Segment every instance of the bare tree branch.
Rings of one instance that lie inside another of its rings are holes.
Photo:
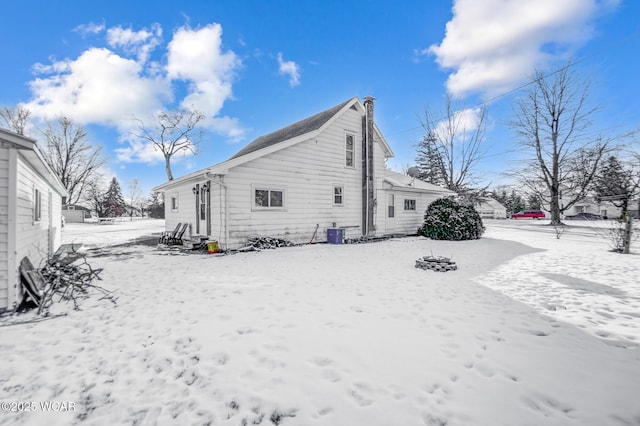
[[[20,135],[24,135],[26,127],[31,116],[31,111],[21,106],[15,107],[11,107],[3,106],[0,110],[0,117],[2,117],[7,127],[12,131]]]
[[[475,184],[474,168],[483,157],[482,144],[485,134],[488,111],[486,106],[473,111],[474,123],[469,122],[463,106],[454,104],[450,96],[447,96],[444,114],[435,115],[431,110],[425,109],[424,116],[421,120],[421,124],[425,132],[425,136],[418,146],[418,152],[417,163],[422,173],[438,177],[430,183],[440,184],[451,190],[458,192],[464,192]]]
[[[99,168],[106,164],[106,158],[102,155],[102,146],[93,146],[88,141],[88,135],[83,126],[74,124],[73,120],[61,115],[57,121],[47,123],[47,127],[43,132],[46,143],[42,150],[46,161],[62,182],[69,194],[67,201],[70,204],[75,204],[81,199],[87,183],[99,173]]]
[[[143,121],[135,117],[133,119],[139,123],[137,132],[130,132],[133,136],[151,143],[155,149],[161,152],[165,160],[165,168],[168,180],[173,180],[170,162],[172,156],[181,151],[188,151],[195,153],[195,149],[202,139],[203,132],[196,127],[205,117],[203,113],[195,109],[167,111],[159,112],[156,116],[156,121],[154,127],[147,127]]]
[[[587,131],[592,125],[591,117],[597,108],[589,106],[590,81],[581,78],[569,67],[565,67],[547,77],[541,72],[536,71],[531,88],[525,97],[520,99],[515,110],[515,118],[510,124],[520,139],[522,145],[532,151],[534,155],[530,162],[531,166],[519,172],[524,183],[537,197],[549,203],[552,225],[561,224],[561,214],[584,198],[598,168],[601,158],[608,151],[613,139],[606,139],[601,136],[592,138]]]

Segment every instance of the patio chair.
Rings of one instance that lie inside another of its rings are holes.
[[[179,245],[183,244],[183,237],[185,232],[189,225],[188,223],[183,223],[182,227],[178,233],[174,236],[168,238],[166,244],[171,245]]]
[[[44,289],[46,285],[45,279],[42,276],[39,271],[35,269],[29,258],[25,256],[21,261],[19,267],[20,279],[20,283],[23,290],[23,298],[18,306],[17,310],[22,310],[30,306],[40,306]]]
[[[176,227],[173,231],[164,231],[158,241],[159,244],[167,244],[168,239],[176,236],[180,230],[182,223],[178,223]]]

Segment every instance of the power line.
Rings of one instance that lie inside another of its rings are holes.
[[[572,61],[563,67],[548,73],[508,91],[498,94],[474,105],[475,108],[484,106],[498,99],[508,96],[529,86],[572,67],[591,59],[628,42],[640,36],[640,30],[611,44],[589,55],[574,61]],[[422,126],[417,126],[404,130],[402,130],[389,135],[391,136],[415,130],[422,128]],[[441,121],[446,119],[448,117],[443,117],[433,120],[435,121]]]

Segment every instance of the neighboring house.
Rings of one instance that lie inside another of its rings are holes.
[[[447,192],[439,188],[408,182],[411,178],[387,172],[386,160],[394,155],[373,119],[373,98],[365,98],[364,103],[355,97],[345,102],[272,133],[259,137],[226,161],[157,186],[154,191],[164,193],[166,230],[173,230],[178,223],[191,223],[191,234],[217,240],[223,249],[234,249],[245,245],[248,238],[258,235],[283,237],[297,242],[326,241],[328,228],[344,228],[346,238],[371,237],[394,233],[415,233],[422,220],[422,214],[429,199],[434,199]]]
[[[570,216],[580,213],[591,213],[600,215],[605,218],[614,219],[620,217],[621,213],[621,208],[617,207],[610,201],[602,201],[598,202],[595,196],[589,195],[580,200],[563,212],[563,217]],[[549,205],[546,203],[541,207],[546,213],[548,218],[550,216],[550,210]],[[561,208],[562,206],[563,208],[567,201],[561,196],[559,200]],[[632,209],[634,204],[630,203],[629,206],[631,215],[633,213]]]
[[[62,214],[65,219],[65,223],[83,223],[86,219],[91,217],[90,209],[80,205],[66,204],[62,206]]]
[[[66,190],[55,174],[47,165],[34,140],[0,128],[0,310],[11,308],[20,301],[19,272],[19,265],[22,258],[27,255],[34,265],[38,266],[44,258],[55,252],[60,245],[62,218],[61,212],[62,198],[67,196]]]
[[[606,218],[613,219],[619,217],[621,213],[621,209],[609,201],[604,201],[598,202],[594,196],[588,196],[574,204],[574,205],[564,212],[564,216],[570,216],[579,213],[592,213],[600,215]]]
[[[505,219],[507,218],[507,211],[506,207],[492,197],[480,197],[478,201],[474,203],[474,207],[479,214],[482,218]]]

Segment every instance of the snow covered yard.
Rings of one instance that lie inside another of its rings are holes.
[[[640,259],[637,253],[625,256],[608,252],[606,243],[581,227],[572,227],[558,239],[540,223],[489,220],[485,239],[465,242],[440,242],[413,237],[359,245],[314,245],[224,256],[178,254],[143,245],[121,246],[93,252],[92,265],[105,268],[100,285],[115,291],[119,300],[116,306],[96,295],[82,304],[82,310],[44,322],[0,327],[0,400],[20,402],[73,401],[75,410],[64,412],[45,411],[0,413],[0,424],[57,425],[73,424],[356,425],[640,425],[640,283]],[[161,231],[161,222],[142,221],[109,225],[68,225],[64,232],[65,242],[83,241],[93,247],[117,243]],[[445,274],[413,268],[416,258],[431,254],[453,257],[460,269]],[[4,317],[0,326],[20,318]]]

